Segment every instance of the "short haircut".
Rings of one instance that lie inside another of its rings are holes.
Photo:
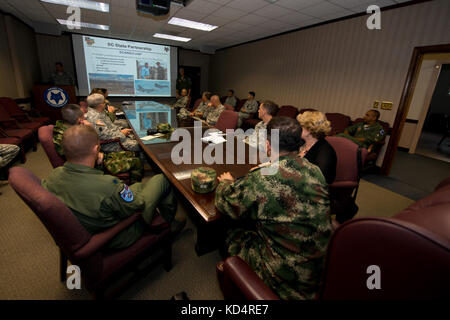
[[[254,98],[255,96],[255,92],[251,91],[248,93],[253,96]]]
[[[297,116],[297,120],[303,128],[310,132],[313,137],[317,139],[321,139],[325,137],[331,130],[331,123],[327,119],[324,113],[317,111],[307,111]]]
[[[208,100],[210,100],[212,95],[212,93],[208,91],[204,91],[206,92],[203,92],[203,96],[204,94]]]
[[[229,93],[230,91],[233,95],[234,94],[234,90],[230,89],[229,88]]]
[[[55,63],[55,65],[59,65],[63,67],[63,63],[58,61],[58,62]]]
[[[61,111],[62,119],[66,122],[71,125],[76,125],[79,118],[83,116],[84,112],[81,109],[79,105],[73,104],[69,104],[65,106],[61,109]]]
[[[103,94],[103,92],[101,88],[93,88],[90,93],[90,95],[95,94],[93,93]]]
[[[104,103],[105,98],[104,98],[103,94],[97,93],[95,93],[88,96],[87,99],[88,106],[94,108],[103,103]]]
[[[267,138],[272,145],[271,136],[271,132],[276,129],[279,130],[279,139],[278,143],[279,148],[279,152],[289,152],[298,151],[300,147],[304,144],[304,141],[301,137],[302,133],[302,128],[299,123],[295,119],[287,117],[273,117],[269,122],[267,126]]]
[[[92,153],[92,149],[95,145],[99,145],[99,139],[95,129],[89,126],[77,125],[72,127],[71,127],[64,132],[62,140],[62,145],[65,156],[68,161],[78,161],[83,160],[88,157]]]
[[[218,100],[219,104],[221,103],[219,95],[213,95],[211,98],[212,101],[214,97],[215,98]]]
[[[373,109],[369,110],[371,111],[375,114],[376,118],[376,120],[379,120],[380,114],[381,113],[377,110]]]
[[[267,113],[271,115],[271,116],[275,116],[278,111],[278,106],[275,102],[268,100],[266,100],[262,102],[263,109],[264,108],[267,112]]]

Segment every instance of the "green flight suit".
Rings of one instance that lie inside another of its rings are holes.
[[[377,121],[374,125],[370,126],[363,122],[359,122],[345,129],[348,131],[349,135],[342,133],[335,136],[343,137],[351,140],[363,148],[369,148],[369,146],[376,142],[382,141],[385,135],[385,132],[382,126]],[[355,138],[364,138],[364,141],[360,141]]]
[[[130,246],[141,237],[145,229],[145,224],[152,221],[156,208],[158,208],[163,218],[168,222],[173,221],[177,207],[177,202],[170,184],[166,177],[161,174],[155,176],[145,183],[138,183],[128,186],[115,177],[103,174],[100,170],[82,165],[66,162],[64,166],[54,169],[47,179],[42,180],[42,186],[54,194],[68,206],[86,230],[92,234],[98,233],[115,225],[138,211],[142,212],[143,220],[140,219],[113,238],[106,246],[111,249],[120,249]]]

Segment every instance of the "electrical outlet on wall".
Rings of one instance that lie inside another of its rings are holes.
[[[373,104],[373,108],[378,109],[380,104],[380,101],[376,100],[375,100]]]
[[[392,110],[393,104],[393,102],[386,101],[382,101],[381,104],[381,109],[386,110]]]

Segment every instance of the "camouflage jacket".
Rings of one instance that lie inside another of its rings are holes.
[[[234,96],[230,96],[232,97],[227,97],[224,103],[224,104],[229,105],[233,107],[235,107],[237,102],[236,97]]]
[[[203,115],[206,111],[208,107],[208,104],[211,102],[209,101],[204,102],[202,101],[194,111],[196,113],[203,113]]]
[[[55,148],[57,152],[60,156],[64,157],[64,152],[62,146],[62,139],[64,132],[70,127],[66,126],[62,120],[57,120],[55,125],[53,129],[53,142],[55,146]]]
[[[241,113],[248,113],[248,114],[257,112],[258,108],[258,104],[256,100],[247,100],[244,104],[240,110]]]
[[[235,219],[247,221],[247,226],[234,228],[228,234],[227,240],[229,254],[239,256],[248,263],[257,274],[283,299],[313,299],[318,291],[322,274],[324,257],[332,229],[329,211],[328,187],[324,177],[319,168],[293,153],[278,159],[279,170],[273,175],[261,175],[261,168],[252,171],[246,176],[234,182],[222,182],[216,187],[215,202],[217,209]]]
[[[217,122],[220,115],[225,109],[225,108],[221,103],[219,106],[215,107],[208,107],[203,116],[208,124],[211,125],[215,125]]]
[[[100,140],[108,140],[116,138],[119,138],[124,147],[131,151],[140,151],[139,146],[136,140],[131,139],[127,137],[121,132],[120,127],[114,124],[105,112],[98,112],[92,108],[88,108],[88,112],[86,114],[86,120],[94,125],[95,130],[97,131]],[[111,144],[102,145],[102,150],[105,152],[113,152],[122,151],[122,149],[118,143],[109,143]]]
[[[187,96],[183,96],[185,97],[180,97],[175,103],[172,107],[175,108],[185,108],[188,102],[189,97]]]
[[[359,122],[351,126],[346,129],[353,138],[363,138],[366,140],[360,141],[355,139],[351,139],[361,147],[367,148],[374,143],[380,141],[384,138],[385,134],[383,127],[377,121],[373,126],[369,126],[363,122]]]

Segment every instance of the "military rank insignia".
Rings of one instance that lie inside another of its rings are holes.
[[[132,192],[126,184],[125,183],[123,188],[122,191],[119,192],[120,197],[126,202],[132,202],[134,199],[133,193]]]
[[[107,125],[103,122],[104,121],[99,120],[97,122],[96,120],[96,125],[105,126]]]

